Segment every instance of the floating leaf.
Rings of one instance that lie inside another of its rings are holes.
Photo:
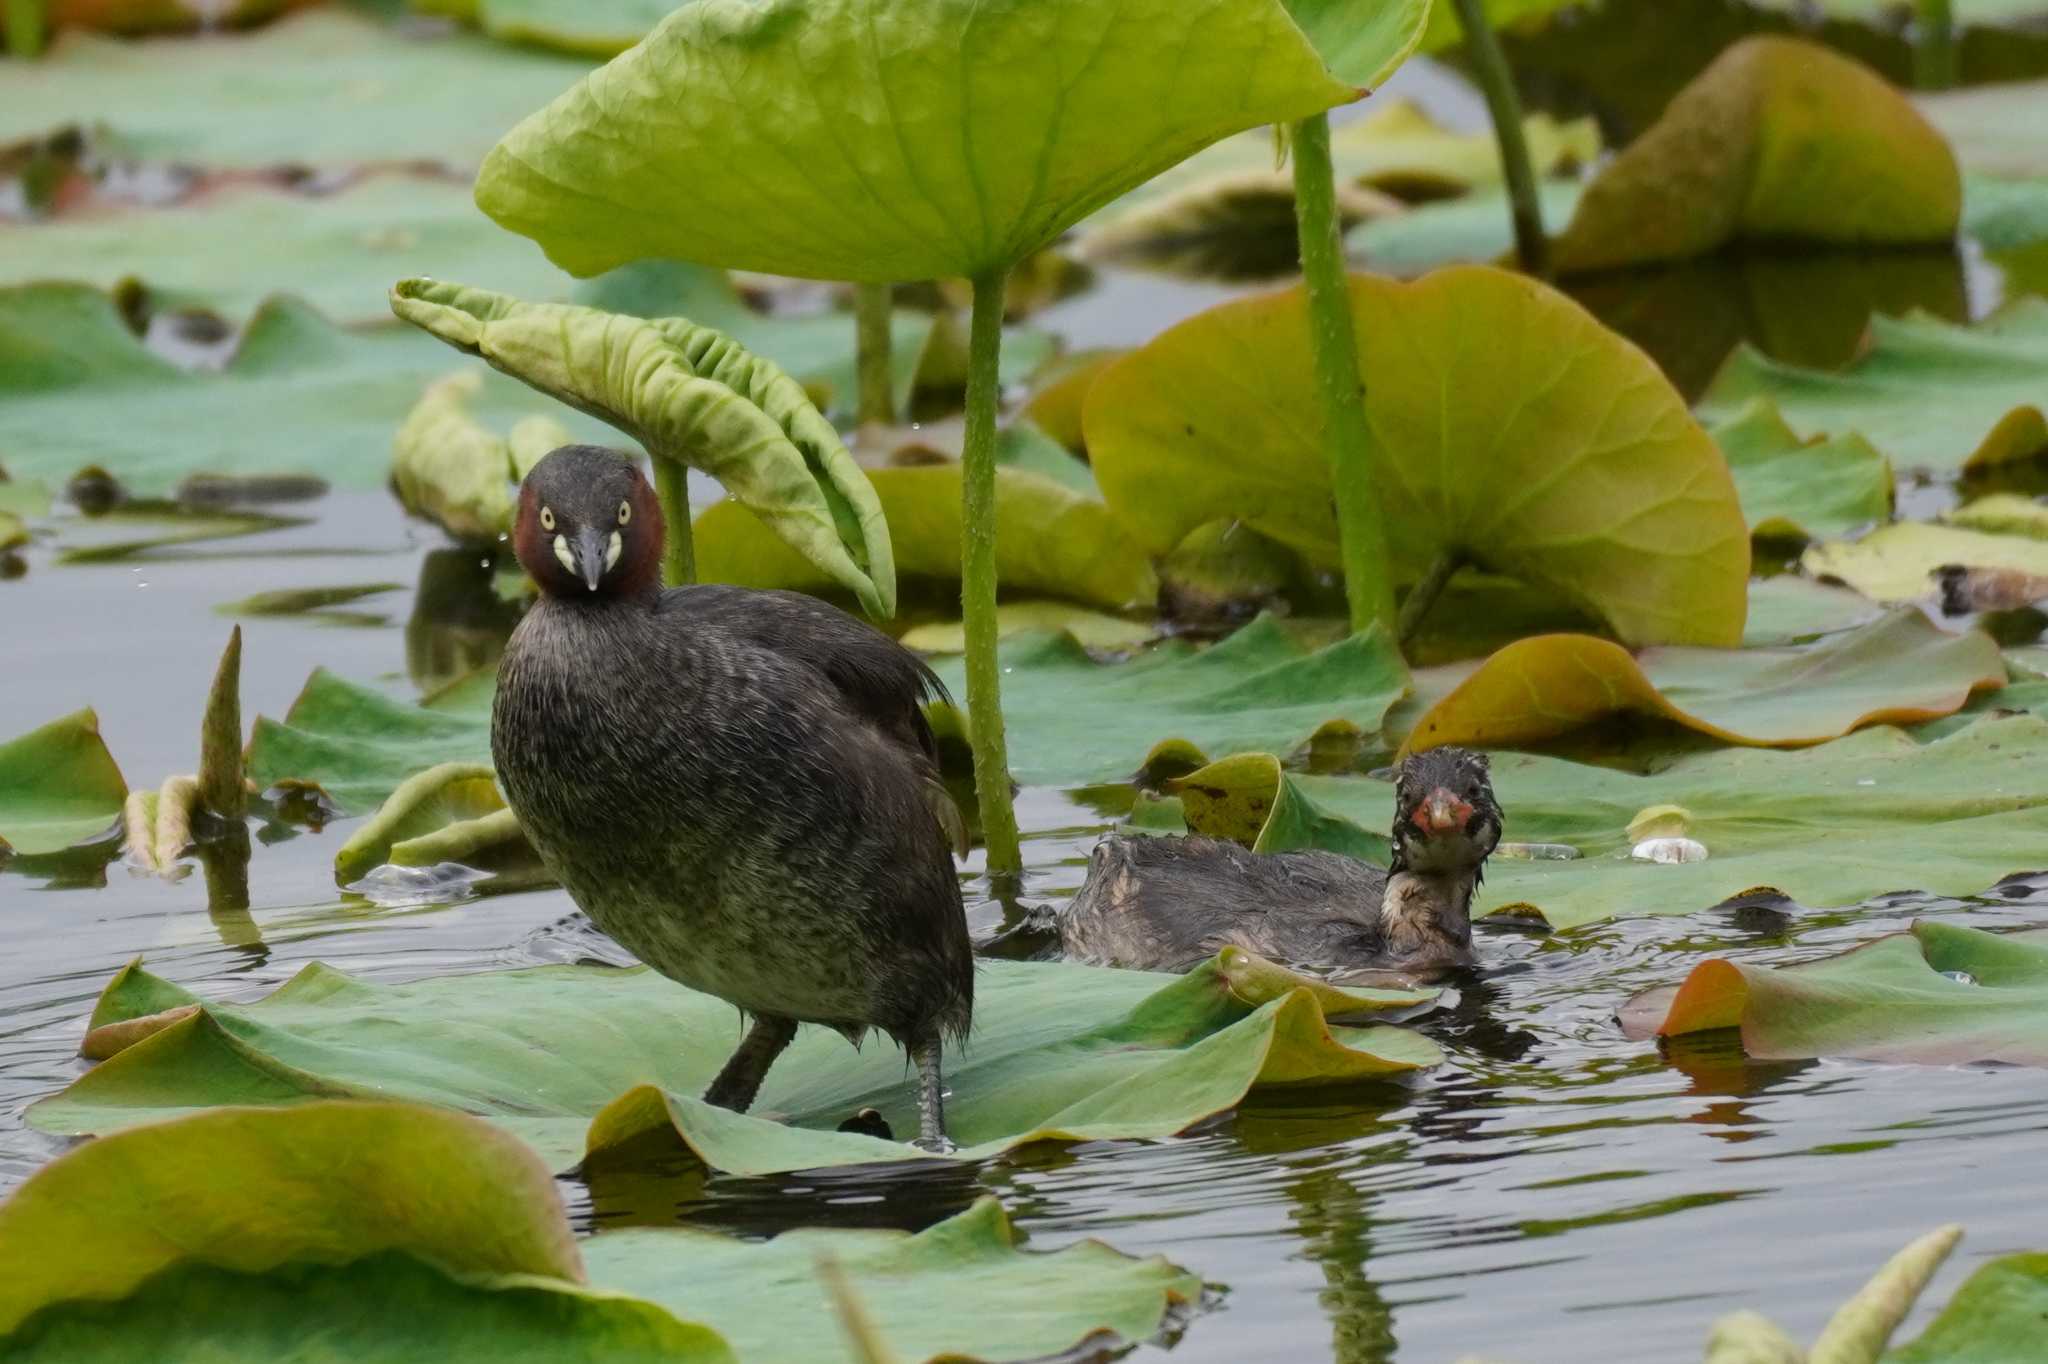
[[[1842,534],[1885,520],[1891,513],[1893,490],[1892,470],[1885,458],[1858,435],[1800,440],[1768,399],[1757,399],[1736,416],[1709,429],[1728,460],[1753,536],[1762,539],[1810,539]]]
[[[1294,183],[1290,172],[1267,166],[1220,173],[1185,184],[1174,193],[1148,197],[1088,230],[1076,247],[1087,260],[1143,267],[1195,279],[1262,282],[1299,270]],[[1340,183],[1334,191],[1334,212],[1341,231],[1363,222],[1403,212],[1402,204],[1388,195]]]
[[[1423,200],[1454,196],[1500,184],[1502,175],[1498,140],[1490,128],[1462,133],[1444,127],[1412,100],[1400,99],[1383,104],[1375,100],[1365,115],[1332,130],[1331,152],[1339,177],[1405,198]],[[1532,173],[1540,177],[1567,175],[1596,161],[1602,148],[1596,121],[1582,117],[1562,124],[1540,111],[1523,119],[1523,134]]]
[[[1256,852],[1270,853],[1312,848],[1334,851],[1385,866],[1391,861],[1391,843],[1388,836],[1372,833],[1322,809],[1299,786],[1285,779],[1278,759],[1266,754],[1248,753],[1226,757],[1166,783],[1178,795],[1188,828],[1204,835],[1238,841]]]
[[[1918,314],[1901,319],[1872,317],[1867,350],[1855,364],[1838,372],[1813,371],[1769,360],[1747,346],[1735,353],[1699,405],[1703,419],[1731,419],[1759,397],[1772,400],[1791,429],[1803,438],[1858,433],[1899,467],[1952,475],[2027,458],[2048,447],[2048,422],[2043,415],[2048,387],[2048,299],[2022,298],[1974,326],[1960,327]]]
[[[1706,255],[1732,242],[1790,240],[1848,246],[1919,244],[1952,240],[1961,216],[1961,184],[1954,158],[1941,138],[1906,99],[1865,66],[1815,44],[1774,36],[1743,39],[1726,50],[1673,100],[1660,120],[1606,166],[1581,197],[1573,219],[1552,245],[1552,263],[1560,273],[1585,272]]]
[[[907,1144],[833,1130],[863,1107],[875,1107],[896,1131],[914,1131],[915,1113],[900,1054],[888,1046],[854,1051],[830,1030],[806,1029],[770,1072],[757,1108],[791,1124],[711,1108],[696,1099],[738,1039],[731,1006],[642,969],[574,966],[432,978],[398,986],[374,985],[314,964],[274,994],[249,1006],[213,1004],[125,1049],[32,1111],[43,1131],[98,1132],[221,1102],[287,1104],[311,1095],[397,1097],[450,1106],[495,1120],[533,1143],[556,1165],[673,1128],[686,1148],[714,1169],[753,1173],[921,1157]],[[1429,1040],[1397,1028],[1332,1028],[1308,981],[1235,952],[1179,978],[1066,964],[985,962],[978,968],[975,1035],[949,1069],[949,1129],[964,1159],[980,1159],[1035,1139],[1163,1138],[1234,1105],[1254,1084],[1335,1084],[1434,1065],[1439,1055]],[[132,966],[110,983],[91,1019],[96,1028],[200,1000]],[[1348,991],[1344,1012],[1412,1005],[1432,993]]]
[[[1562,294],[1521,276],[1464,266],[1407,285],[1362,275],[1351,278],[1380,501],[1397,578],[1413,584],[1439,556],[1453,551],[1596,612],[1630,643],[1733,644],[1741,635],[1749,539],[1725,461],[1648,358],[1601,327]],[[1221,305],[1175,327],[1105,371],[1090,391],[1085,418],[1093,467],[1109,504],[1137,536],[1161,553],[1205,521],[1233,517],[1327,565],[1337,562],[1337,528],[1312,376],[1303,295],[1298,288]]]
[[[316,782],[345,814],[362,814],[379,807],[406,778],[443,762],[485,763],[490,760],[489,722],[493,677],[485,673],[480,689],[455,688],[414,707],[379,691],[349,683],[322,668],[311,676],[282,722],[259,716],[253,727],[248,750],[249,775],[262,790],[288,778]]]
[[[1110,10],[1085,0],[996,9],[948,0],[875,5],[868,0],[779,0],[765,6],[685,5],[634,47],[513,129],[487,159],[477,187],[478,205],[507,227],[538,240],[554,261],[583,276],[651,255],[814,278],[889,281],[975,275],[1023,259],[1087,212],[1221,136],[1252,126],[1297,119],[1352,98],[1278,2],[1246,0],[1194,10],[1173,0],[1147,0]],[[1351,5],[1298,3],[1303,25],[1345,36],[1344,71],[1396,62],[1420,33],[1422,5],[1363,10]]]
[[[2003,687],[2007,674],[1996,644],[1981,632],[1950,635],[1910,608],[1804,648],[1717,650],[1664,646],[1633,656],[1615,643],[1583,635],[1547,635],[1516,642],[1494,654],[1427,711],[1404,740],[1411,750],[1447,745],[1489,748],[1530,746],[1619,714],[1632,712],[1659,717],[1730,743],[1793,747],[1815,744],[1868,725],[1912,723],[1951,714],[1976,691]]]
[[[2031,575],[2048,575],[2048,541],[2027,536],[1991,533],[1961,526],[1900,522],[1881,527],[1855,542],[1833,541],[1810,546],[1801,558],[1802,570],[1816,577],[1842,582],[1876,602],[1907,602],[1929,598],[1936,593],[1935,571],[1950,564],[1979,569],[2012,570]]]
[[[1346,236],[1346,246],[1354,260],[1378,272],[1410,277],[1447,264],[1497,262],[1514,249],[1511,206],[1505,189],[1496,187],[1474,191],[1458,198],[1422,204],[1401,215],[1375,218],[1362,222]],[[1563,223],[1570,218],[1584,190],[1577,181],[1543,180],[1537,186],[1538,203],[1544,223]]]
[[[1009,591],[1054,596],[1115,610],[1152,608],[1158,597],[1158,580],[1147,553],[1127,535],[1104,504],[1031,472],[999,466],[996,475],[996,540],[999,581]],[[881,507],[899,573],[903,578],[958,582],[961,556],[961,465],[949,464],[874,470],[868,476]],[[833,585],[826,575],[776,538],[749,509],[731,500],[715,504],[697,517],[695,536],[699,580],[759,588],[821,589]]]
[[[55,852],[108,832],[120,816],[128,787],[99,733],[97,716],[92,710],[81,710],[0,744],[0,846],[23,856]]]
[[[448,371],[448,356],[428,339],[393,327],[371,333],[343,332],[295,301],[275,298],[257,311],[221,372],[187,372],[156,356],[135,337],[108,296],[83,286],[48,284],[0,290],[0,457],[16,475],[62,481],[86,465],[101,465],[137,495],[165,494],[194,472],[237,474],[311,471],[342,487],[379,487],[388,473],[391,436],[427,380]],[[486,385],[479,414],[508,421],[542,406],[514,384],[493,376]],[[209,511],[190,515],[272,525],[290,524],[250,513]],[[100,521],[117,525],[126,508]]]
[[[507,295],[426,280],[407,280],[391,291],[394,312],[447,343],[629,434],[655,455],[706,471],[828,579],[853,592],[870,614],[883,619],[895,613],[895,578],[886,526],[873,490],[834,430],[790,376],[716,331],[679,318],[642,320],[575,306],[524,303]]]
[[[1858,594],[1795,575],[1784,574],[1751,582],[1750,609],[1743,643],[1745,648],[1768,647],[1810,642],[1830,634],[1869,623],[1882,614],[1882,608]]]
[[[1745,1053],[1760,1058],[1839,1056],[1927,1064],[1995,1061],[2048,1067],[2048,931],[1996,934],[1959,925],[1920,920],[1907,933],[1888,936],[1841,955],[1798,966],[1774,968],[1711,959],[1694,968],[1683,984],[1643,991],[1623,1006],[1623,1023],[1632,1036],[1671,1035],[1740,1026]]]
[[[1026,601],[1000,605],[997,610],[997,629],[1000,639],[1032,632],[1054,632],[1066,635],[1088,650],[1115,651],[1135,649],[1159,637],[1158,625],[1140,623],[1060,602]],[[931,654],[959,654],[965,651],[964,627],[960,621],[915,626],[899,637],[904,646]]]
[[[441,763],[402,782],[373,818],[355,830],[334,857],[337,881],[351,882],[382,862],[420,863],[395,856],[396,848],[421,837],[443,831],[447,826],[504,810],[507,806],[496,788],[493,771],[488,765],[468,763]]]
[[[2041,1323],[2048,1314],[2048,1253],[2023,1253],[2003,1256],[1979,1266],[1955,1293],[1937,1317],[1916,1340],[1885,1356],[1886,1364],[1999,1364],[2024,1357],[2040,1340]]]
[[[218,614],[237,617],[291,615],[317,615],[371,597],[405,589],[401,583],[372,583],[363,584],[281,589],[256,593],[236,601],[222,604],[214,608]]]
[[[1689,913],[1773,889],[1814,908],[1853,904],[1878,894],[1911,889],[1942,895],[1974,895],[2007,876],[2047,864],[2048,820],[2048,722],[2032,715],[1983,716],[1926,744],[1893,727],[1872,728],[1805,750],[1735,749],[1680,755],[1649,776],[1528,754],[1495,753],[1491,767],[1510,842],[1566,843],[1582,855],[1571,861],[1494,860],[1479,895],[1481,913],[1527,904],[1556,928],[1571,928],[1618,916]],[[1391,827],[1392,786],[1371,780],[1288,774],[1283,777],[1324,810],[1373,832]],[[1690,812],[1692,835],[1709,850],[1707,860],[1670,865],[1631,860],[1628,827],[1640,810],[1670,804]]]

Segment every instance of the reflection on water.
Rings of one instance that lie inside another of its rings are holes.
[[[433,549],[423,557],[413,607],[405,626],[407,675],[420,692],[431,692],[475,670],[496,664],[521,614],[522,602],[502,595],[497,561],[472,547]]]

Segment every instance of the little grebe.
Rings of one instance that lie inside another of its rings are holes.
[[[1483,754],[1442,747],[1408,757],[1397,775],[1391,870],[1323,850],[1256,855],[1236,844],[1203,837],[1110,837],[1095,848],[1084,887],[1058,918],[1062,949],[1078,960],[1142,969],[1183,971],[1231,944],[1282,964],[1325,972],[1364,969],[1432,971],[1472,962],[1469,909],[1485,860],[1500,840],[1502,821]]]
[[[600,928],[663,975],[738,1005],[752,1026],[704,1096],[706,1102],[744,1112],[800,1022],[826,1024],[856,1043],[873,1027],[902,1044],[919,1066],[920,1146],[944,1148],[941,1038],[964,1039],[971,1020],[974,967],[922,699],[944,691],[925,663],[886,636],[829,605],[799,594],[718,586],[659,587],[665,523],[653,491],[632,462],[609,450],[574,445],[554,451],[533,468],[521,490],[513,545],[542,594],[513,634],[501,664],[492,722],[493,755],[504,794],[547,867]]]

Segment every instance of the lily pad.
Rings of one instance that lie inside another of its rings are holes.
[[[443,834],[452,826],[507,810],[506,804],[497,790],[492,769],[483,764],[443,763],[421,772],[401,784],[377,815],[354,831],[335,856],[336,879],[349,883],[387,860],[405,865],[429,865],[445,859],[404,857],[398,852],[408,843],[429,835]],[[511,831],[518,836],[516,820]]]
[[[1472,191],[1459,197],[1416,205],[1404,214],[1367,219],[1349,231],[1344,241],[1353,260],[1377,272],[1410,277],[1450,263],[1497,263],[1514,248],[1511,205],[1505,189],[1497,186]],[[1562,223],[1570,219],[1584,190],[1578,181],[1547,179],[1537,182],[1538,203],[1544,223]]]
[[[1868,346],[1859,361],[1841,371],[1819,371],[1773,361],[1748,346],[1736,351],[1698,406],[1704,420],[1733,419],[1759,397],[1773,401],[1789,427],[1803,439],[1859,434],[1900,468],[1952,475],[2031,457],[2048,447],[2048,377],[2048,300],[2027,296],[1973,326],[1957,326],[1918,313],[1902,318],[1872,317]]]
[[[1110,10],[1086,0],[992,9],[956,0],[918,0],[879,7],[865,0],[776,0],[766,5],[685,5],[631,49],[513,129],[487,159],[477,185],[478,205],[508,228],[534,238],[563,268],[584,276],[651,255],[799,276],[884,282],[977,274],[1021,260],[1083,215],[1219,137],[1259,124],[1295,120],[1354,97],[1276,0],[1244,0],[1194,11],[1176,0],[1144,0]],[[1361,27],[1353,5],[1300,4],[1303,24],[1344,36],[1343,66],[1383,66],[1408,51],[1421,27],[1422,6],[1379,7]]]
[[[1884,1356],[1885,1364],[1997,1364],[2024,1357],[2040,1338],[2041,1322],[2048,1317],[2048,1253],[2021,1253],[2001,1256],[1978,1267],[1916,1340]]]
[[[2007,673],[1996,643],[1978,631],[1955,636],[1936,627],[1920,611],[1906,609],[1814,645],[1797,648],[1722,650],[1675,647],[1654,648],[1633,656],[1612,642],[1583,635],[1556,634],[1518,641],[1490,657],[1422,716],[1404,740],[1410,750],[1449,745],[1491,748],[1533,745],[1618,714],[1632,712],[1662,718],[1730,743],[1782,747],[1810,746],[1868,725],[1913,723],[1952,714],[1975,692],[2004,687]]]
[[[1026,470],[1001,466],[996,473],[996,536],[998,575],[1007,591],[1064,598],[1112,610],[1150,609],[1158,598],[1159,580],[1144,549],[1134,542],[1103,503]],[[874,470],[867,475],[881,506],[899,573],[903,578],[958,582],[961,556],[961,465],[947,464]],[[834,585],[826,575],[776,538],[748,508],[730,499],[707,508],[694,523],[699,580],[759,588],[825,589]]]
[[[392,435],[427,381],[448,371],[449,356],[429,339],[394,327],[367,333],[342,331],[294,299],[275,298],[256,311],[224,369],[216,373],[181,370],[152,353],[133,335],[109,297],[83,285],[47,284],[0,290],[0,458],[16,475],[61,482],[86,465],[100,464],[136,494],[165,494],[194,472],[229,474],[311,472],[341,487],[376,488],[387,476]],[[509,381],[492,378],[479,396],[478,414],[507,422],[545,407]],[[603,430],[578,418],[579,431]]]
[[[1901,522],[1884,526],[1855,541],[1832,541],[1810,546],[1800,560],[1805,573],[1842,583],[1879,602],[1904,602],[1927,599],[1937,593],[1936,570],[1952,564],[1971,568],[2013,570],[2031,575],[2048,575],[2048,542],[2031,536],[1994,533],[1959,525]]]
[[[1769,35],[1745,39],[1728,48],[1672,102],[1658,122],[1606,166],[1581,197],[1572,220],[1552,245],[1553,264],[1560,273],[1579,273],[1704,255],[1737,241],[1794,241],[1842,246],[1891,246],[1952,240],[1961,218],[1960,173],[1946,143],[1905,98],[1867,67],[1815,44]]]
[[[1351,282],[1381,508],[1397,578],[1413,584],[1446,552],[1542,587],[1606,620],[1626,642],[1732,645],[1741,635],[1750,541],[1725,460],[1651,361],[1554,289],[1487,267],[1457,267],[1409,284],[1356,275]],[[1327,565],[1337,562],[1337,528],[1310,364],[1304,294],[1297,288],[1220,305],[1182,323],[1108,368],[1090,390],[1085,411],[1088,448],[1105,497],[1133,532],[1159,553],[1205,522],[1231,516]]]
[[[248,752],[249,776],[264,790],[287,778],[317,782],[345,815],[374,811],[407,778],[443,762],[486,764],[490,761],[489,717],[494,677],[485,673],[480,687],[456,687],[414,707],[383,692],[350,683],[323,669],[312,674],[282,722],[259,716],[253,726]]]
[[[0,744],[0,851],[9,848],[21,856],[55,852],[109,832],[120,816],[128,787],[99,733],[97,715],[83,709]]]
[[[1894,482],[1888,460],[1855,433],[1801,440],[1768,399],[1758,399],[1736,416],[1709,429],[1728,461],[1753,536],[1760,539],[1813,539],[1852,532],[1890,517]]]
[[[914,1101],[893,1047],[852,1048],[828,1030],[806,1029],[770,1073],[753,1115],[711,1108],[696,1099],[739,1037],[730,1004],[686,989],[644,968],[561,966],[374,985],[315,964],[272,995],[246,1007],[210,1003],[126,1048],[30,1112],[43,1131],[100,1132],[223,1102],[289,1104],[314,1096],[378,1095],[452,1107],[493,1120],[534,1144],[556,1167],[664,1132],[711,1168],[750,1174],[855,1163],[937,1159],[902,1143],[833,1130],[863,1107],[875,1107],[896,1131],[915,1130]],[[1425,1037],[1397,1028],[1335,1028],[1324,1019],[1331,992],[1238,951],[1178,978],[1057,963],[983,962],[978,970],[976,1032],[949,1069],[949,1128],[963,1159],[981,1159],[1033,1140],[1162,1138],[1234,1105],[1255,1085],[1330,1084],[1380,1077],[1434,1064],[1440,1055]],[[92,1017],[94,1029],[202,1001],[132,965],[110,983]],[[1432,992],[1344,991],[1345,1013],[1426,1002]]]
[[[2031,715],[1984,716],[1928,743],[1890,726],[1866,729],[1823,745],[1797,751],[1745,748],[1681,755],[1650,776],[1522,753],[1494,753],[1491,767],[1510,842],[1567,843],[1582,854],[1572,861],[1494,860],[1480,893],[1481,913],[1528,905],[1556,928],[1572,928],[1614,917],[1687,913],[1772,889],[1814,908],[1853,904],[1878,894],[1910,889],[1945,895],[1975,895],[2009,875],[2048,864],[2048,721]],[[1391,827],[1392,786],[1357,778],[1287,775],[1320,808],[1374,832]],[[1670,865],[1631,860],[1629,826],[1641,810],[1673,805],[1688,813],[1690,835],[1709,850],[1707,860]]]
[[[0,1211],[0,1248],[36,1271],[12,1277],[0,1299],[0,1333],[11,1360],[204,1357],[225,1363],[276,1359],[276,1341],[313,1339],[355,1361],[490,1357],[503,1360],[720,1364],[837,1357],[844,1337],[817,1279],[820,1260],[832,1261],[884,1339],[907,1360],[1051,1358],[1079,1345],[1141,1341],[1202,1290],[1195,1277],[1157,1256],[1140,1260],[1087,1240],[1050,1254],[1024,1251],[1000,1205],[990,1197],[914,1236],[888,1230],[801,1230],[759,1243],[688,1228],[628,1228],[576,1243],[545,1166],[516,1140],[473,1118],[408,1104],[316,1101],[286,1108],[217,1110],[115,1134],[64,1156],[30,1179]]]
[[[1715,959],[1697,965],[1682,985],[1660,987],[1635,995],[1622,1010],[1623,1027],[1634,1037],[1669,1036],[1739,1026],[1745,1053],[1765,1059],[1835,1056],[1940,1065],[1987,1061],[2048,1067],[2048,931],[1996,934],[1960,925],[1921,920],[1907,933],[1892,935],[1835,957],[1792,967],[1770,968]]]
[[[435,337],[634,437],[654,455],[705,471],[829,580],[851,591],[877,619],[894,615],[896,589],[890,542],[874,491],[833,428],[786,372],[714,329],[679,318],[642,320],[579,306],[534,304],[489,291],[428,280],[406,280],[392,288],[392,311]]]

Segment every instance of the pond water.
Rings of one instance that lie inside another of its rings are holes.
[[[1930,915],[1992,927],[2048,922],[2048,878],[1964,902],[1902,897],[1824,914],[1785,904],[1619,923],[1548,937],[1481,923],[1482,970],[1458,983],[1457,1002],[1418,1021],[1451,1058],[1428,1076],[1280,1105],[1260,1103],[1173,1142],[1034,1148],[977,1169],[922,1175],[709,1179],[655,1170],[568,1192],[580,1224],[703,1220],[759,1236],[799,1223],[920,1227],[993,1191],[1040,1248],[1096,1235],[1131,1253],[1164,1252],[1221,1289],[1172,1347],[1177,1360],[1452,1358],[1468,1351],[1511,1360],[1691,1357],[1717,1314],[1752,1306],[1805,1336],[1897,1246],[1938,1222],[1964,1221],[1970,1238],[1925,1301],[1937,1305],[1981,1259],[2037,1245],[2040,1215],[2014,1174],[2035,1167],[2048,1121],[2048,1076],[2010,1068],[1749,1061],[1724,1037],[1666,1050],[1622,1038],[1611,1015],[1633,989],[1675,979],[1709,952],[1775,964],[1822,955]],[[68,870],[0,873],[0,1186],[13,1186],[59,1147],[20,1123],[26,1103],[73,1078],[83,1018],[104,980],[137,952],[158,972],[211,996],[243,1000],[269,992],[313,959],[382,981],[571,959],[604,948],[558,890],[385,910],[334,890],[330,859],[346,826],[320,833],[260,829],[246,909],[210,911],[204,876],[166,882],[91,859]],[[91,700],[131,780],[193,768],[196,712],[227,624],[213,607],[256,587],[383,581],[410,583],[450,568],[434,534],[404,525],[381,495],[334,495],[312,506],[309,525],[109,564],[58,566],[32,548],[27,577],[0,585],[9,656],[2,728],[10,731]],[[312,667],[325,664],[410,694],[407,668],[455,626],[408,587],[354,605],[356,624],[265,617],[245,622],[244,715],[282,713]],[[1029,834],[1027,902],[1055,902],[1076,890],[1105,817],[1059,792],[1031,790],[1019,804]],[[993,933],[1004,915],[973,863],[961,873],[977,932]]]

